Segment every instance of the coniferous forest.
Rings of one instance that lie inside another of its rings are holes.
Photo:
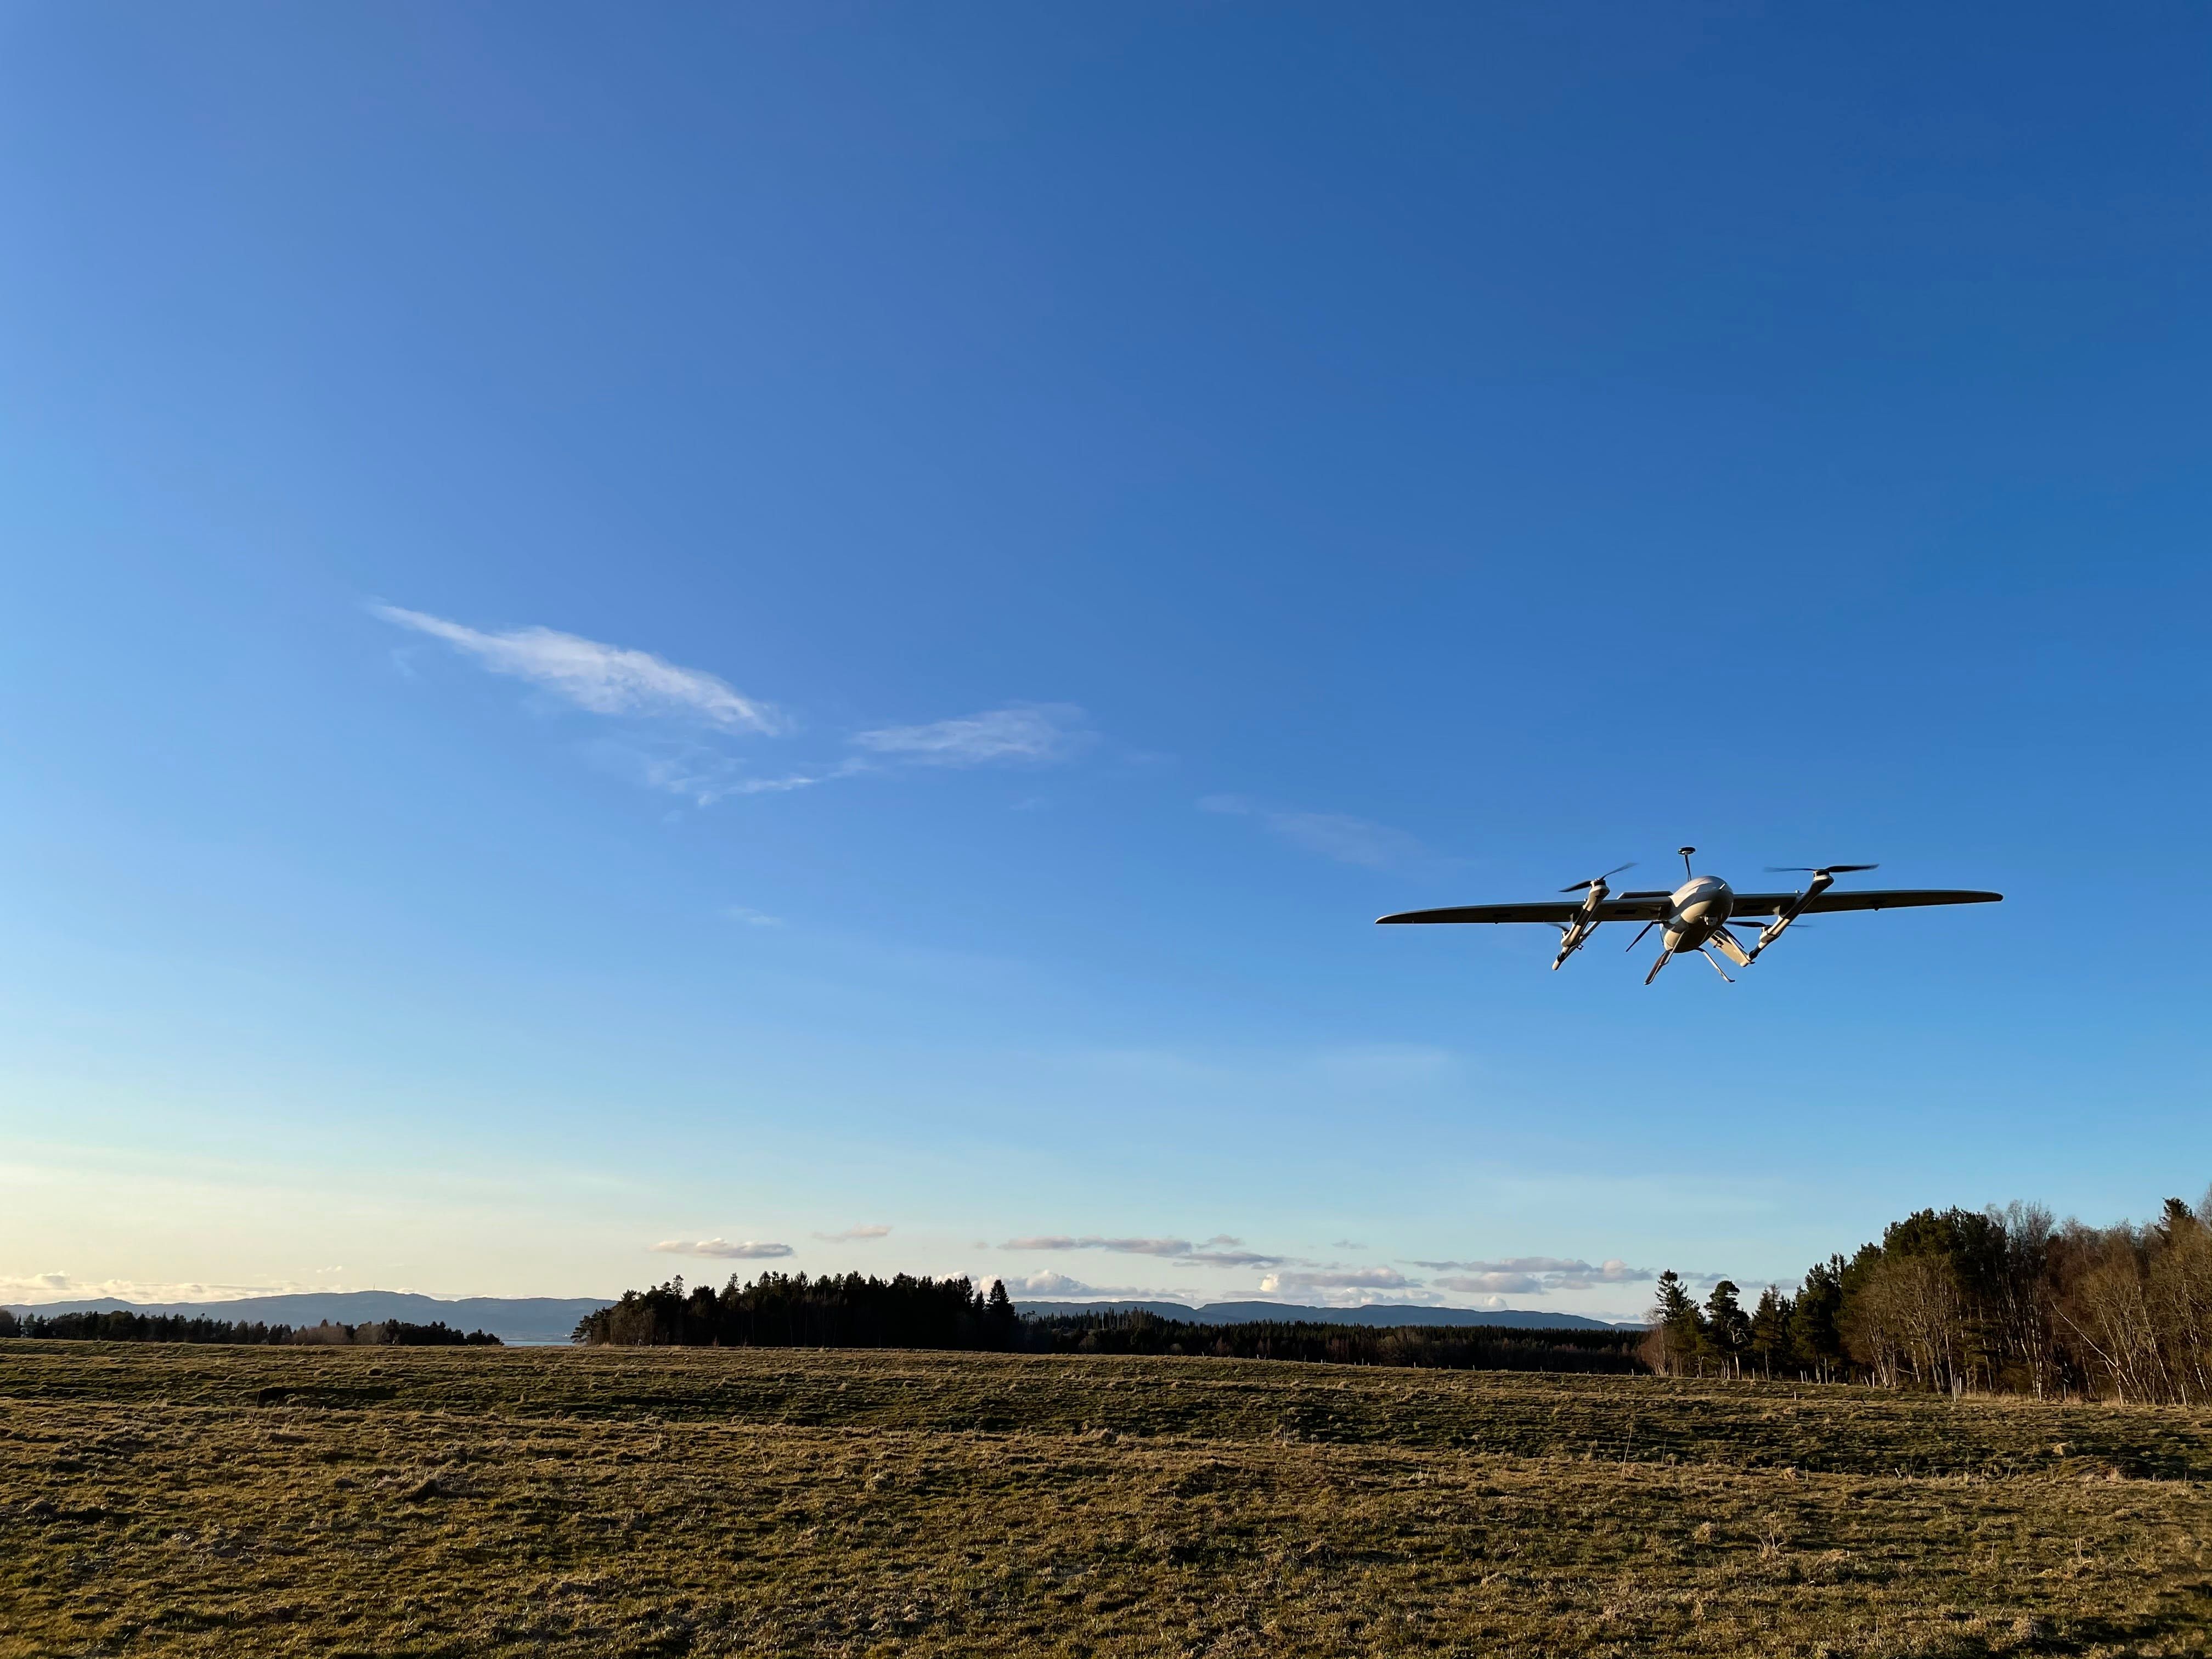
[[[733,1276],[720,1291],[704,1285],[687,1289],[680,1277],[656,1287],[626,1292],[616,1304],[586,1316],[575,1328],[574,1340],[588,1345],[851,1347],[1011,1350],[1017,1346],[1021,1321],[1000,1283],[982,1292],[966,1277],[936,1279],[901,1273],[887,1280],[856,1273],[820,1276],[765,1273],[749,1285]]]
[[[1644,1332],[1428,1327],[1370,1328],[1284,1321],[1218,1325],[1169,1319],[1142,1310],[1021,1318],[998,1280],[985,1293],[968,1279],[768,1273],[747,1285],[733,1276],[720,1291],[704,1285],[686,1289],[680,1279],[624,1297],[580,1322],[574,1340],[586,1345],[939,1348],[1046,1353],[1182,1354],[1450,1369],[1640,1372],[1647,1368],[1637,1353]]]
[[[326,1322],[312,1327],[228,1321],[205,1316],[142,1314],[127,1310],[19,1316],[0,1308],[0,1338],[19,1336],[35,1339],[246,1345],[458,1346],[503,1346],[499,1337],[483,1329],[465,1334],[440,1321],[424,1324],[391,1321],[352,1326]]]
[[[1435,1369],[1639,1374],[1648,1369],[1638,1351],[1645,1335],[1640,1329],[1527,1328],[1516,1327],[1358,1326],[1317,1322],[1266,1321],[1213,1324],[1165,1319],[1144,1310],[1024,1319],[1021,1346],[1025,1352],[1160,1355],[1188,1353],[1224,1358]]]

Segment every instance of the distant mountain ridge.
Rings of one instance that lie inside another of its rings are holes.
[[[487,1329],[510,1345],[566,1344],[578,1321],[617,1301],[618,1297],[469,1297],[445,1299],[412,1292],[374,1291],[349,1292],[308,1292],[247,1297],[214,1302],[138,1304],[112,1298],[39,1304],[9,1304],[14,1313],[51,1316],[65,1313],[118,1310],[297,1326],[328,1322],[352,1325],[393,1320],[424,1324],[438,1320],[461,1330]]]
[[[1316,1307],[1255,1301],[1206,1304],[1196,1307],[1171,1302],[1108,1301],[1089,1303],[1030,1301],[1015,1304],[1021,1314],[1042,1316],[1145,1310],[1164,1318],[1208,1324],[1279,1321],[1349,1324],[1376,1327],[1426,1326],[1608,1330],[1640,1328],[1642,1322],[1613,1322],[1569,1313],[1510,1310],[1493,1312],[1452,1308],[1371,1304],[1355,1308]]]

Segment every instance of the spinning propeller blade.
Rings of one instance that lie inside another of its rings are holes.
[[[1582,891],[1607,880],[1611,876],[1634,866],[1635,861],[1632,860],[1607,872],[1598,877],[1569,884],[1559,890],[1563,893]]]
[[[1836,874],[1874,870],[1881,867],[1876,864],[1839,864],[1825,866],[1766,866],[1766,871],[1772,873],[1801,872],[1817,874]]]

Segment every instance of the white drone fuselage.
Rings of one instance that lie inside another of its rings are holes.
[[[1664,948],[1672,954],[1698,949],[1712,939],[1730,915],[1734,899],[1733,890],[1726,881],[1713,876],[1693,876],[1669,895],[1669,908],[1662,934]]]

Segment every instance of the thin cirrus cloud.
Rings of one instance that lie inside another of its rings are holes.
[[[603,714],[684,717],[727,730],[772,735],[788,729],[789,722],[773,705],[746,696],[709,672],[680,666],[646,651],[618,647],[538,626],[492,633],[406,608],[376,603],[370,611],[387,623],[438,639],[491,672],[529,681],[588,711]]]
[[[1219,815],[1252,817],[1279,838],[1305,850],[1342,862],[1376,870],[1401,866],[1426,856],[1426,850],[1414,836],[1384,825],[1349,815],[1280,809],[1231,793],[1204,796],[1197,804],[1201,811]]]
[[[648,1247],[653,1252],[690,1255],[708,1258],[745,1260],[787,1258],[795,1254],[793,1247],[783,1243],[745,1241],[736,1243],[718,1237],[703,1240],[664,1240]]]
[[[1068,704],[1024,704],[921,725],[882,728],[858,732],[850,741],[866,751],[915,764],[971,767],[995,763],[1041,763],[1066,759],[1093,740],[1082,708]]]
[[[813,1236],[816,1239],[827,1243],[842,1243],[874,1240],[887,1237],[893,1229],[888,1224],[859,1224],[833,1233],[816,1232]]]
[[[787,793],[894,767],[973,768],[994,765],[1047,765],[1069,761],[1096,740],[1081,708],[1067,703],[1020,703],[929,723],[862,730],[846,738],[847,755],[763,776],[722,745],[734,737],[787,737],[797,723],[772,702],[746,696],[711,672],[682,666],[651,653],[538,626],[493,632],[404,607],[376,603],[368,611],[384,622],[441,641],[488,672],[525,681],[578,708],[599,715],[653,724],[590,745],[601,763],[649,787],[684,797],[702,808],[726,798]]]

